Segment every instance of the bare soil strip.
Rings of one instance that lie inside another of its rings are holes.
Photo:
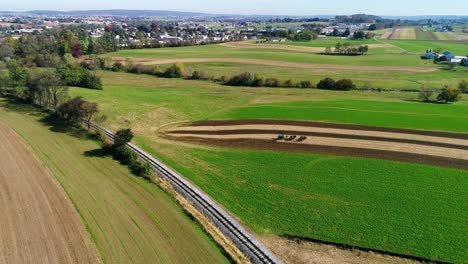
[[[289,144],[298,145],[328,146],[335,147],[347,147],[374,150],[387,151],[402,152],[421,155],[429,154],[433,156],[465,160],[468,164],[468,151],[464,150],[430,146],[415,144],[368,140],[356,139],[351,139],[336,137],[332,138],[315,136],[308,138],[302,142],[284,141],[273,142],[273,139],[276,138],[277,134],[269,134],[265,133],[253,134],[217,135],[189,134],[178,134],[177,132],[169,134],[173,137],[184,137],[211,140],[209,139],[226,140],[248,140],[252,139],[257,140],[268,140],[273,145]]]
[[[228,47],[243,48],[254,48],[275,49],[286,50],[304,52],[321,53],[325,52],[325,47],[316,47],[298,46],[294,45],[274,44],[255,43],[249,42],[228,42],[219,45]],[[367,46],[370,48],[388,48],[393,46],[389,44],[368,44]]]
[[[393,33],[393,31],[388,31],[386,32],[382,35],[381,35],[380,39],[389,39]]]
[[[34,158],[20,139],[11,129],[0,123],[0,211],[2,215],[0,219],[0,263],[99,263],[89,235],[86,231],[77,213],[65,193],[39,161]]]
[[[306,121],[279,120],[255,119],[245,119],[243,120],[213,120],[199,121],[191,123],[192,127],[201,126],[214,126],[247,125],[285,125],[292,126],[313,127],[330,128],[354,130],[365,131],[390,132],[395,133],[402,133],[414,135],[422,135],[438,137],[444,137],[451,138],[468,140],[468,134],[437,131],[419,130],[399,128],[390,128],[370,126],[349,124],[342,124],[322,122]]]
[[[359,130],[328,128],[281,125],[235,125],[231,126],[211,126],[179,127],[174,131],[179,132],[196,134],[198,133],[205,134],[209,133],[213,135],[244,134],[255,134],[258,132],[268,132],[274,134],[285,134],[296,135],[300,134],[305,135],[326,135],[330,137],[343,137],[359,139],[360,138],[372,140],[382,140],[386,141],[416,143],[433,145],[434,144],[438,144],[452,146],[455,148],[468,149],[468,140],[446,137],[441,137],[403,133]]]
[[[438,68],[409,67],[407,66],[365,66],[347,65],[325,64],[320,64],[306,63],[282,61],[257,59],[235,58],[180,58],[172,59],[141,58],[131,57],[131,61],[138,64],[149,65],[158,65],[178,63],[205,63],[218,62],[233,63],[257,65],[275,66],[284,67],[300,68],[320,70],[342,70],[353,71],[386,72],[390,71],[397,72],[425,73],[438,71]],[[113,62],[118,62],[125,63],[128,58],[120,57],[112,57]]]
[[[179,140],[220,146],[261,149],[294,151],[345,156],[352,156],[411,162],[464,169],[468,169],[468,135],[443,132],[411,130],[325,123],[315,122],[291,121],[259,120],[240,120],[236,121],[205,121],[197,122],[191,125],[174,128],[163,131],[163,136],[173,140]],[[302,136],[309,137],[301,142],[293,141],[274,141],[278,134]]]

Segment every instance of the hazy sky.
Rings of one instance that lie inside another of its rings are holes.
[[[101,9],[143,9],[185,11],[231,14],[262,14],[285,15],[314,15],[321,14],[325,15],[346,14],[363,13],[381,15],[468,15],[468,0],[447,0],[443,1],[437,0],[286,0],[172,0],[50,0],[3,0],[0,9],[4,11],[51,10],[78,10]]]

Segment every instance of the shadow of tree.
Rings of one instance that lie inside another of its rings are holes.
[[[405,100],[404,101],[416,103],[427,104],[445,105],[449,104],[448,103],[436,101],[433,101],[435,100],[426,102],[420,100],[414,99],[407,99]]]
[[[108,155],[107,155],[103,149],[99,148],[100,149],[88,150],[90,151],[85,151],[84,154],[87,157],[98,157],[102,158],[110,156]]]

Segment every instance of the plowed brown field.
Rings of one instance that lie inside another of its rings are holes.
[[[190,126],[184,126],[171,129],[165,132],[165,135],[173,139],[182,140],[229,147],[242,147],[274,150],[295,151],[347,156],[354,156],[410,162],[457,168],[468,169],[468,135],[440,132],[382,128],[350,125],[309,122],[250,120],[239,121],[207,121],[195,123]],[[306,136],[306,140],[278,141],[272,140],[279,134]]]
[[[38,160],[34,158],[14,131],[0,123],[0,257],[0,263],[98,263],[97,257],[89,235],[86,231],[76,211],[63,190],[55,181]]]

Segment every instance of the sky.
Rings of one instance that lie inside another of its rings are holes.
[[[360,13],[397,16],[414,15],[468,15],[468,0],[365,0],[269,0],[195,0],[125,0],[2,0],[0,7],[2,11],[54,10],[64,11],[71,10],[115,9],[171,10],[222,14],[265,15],[345,15]]]

